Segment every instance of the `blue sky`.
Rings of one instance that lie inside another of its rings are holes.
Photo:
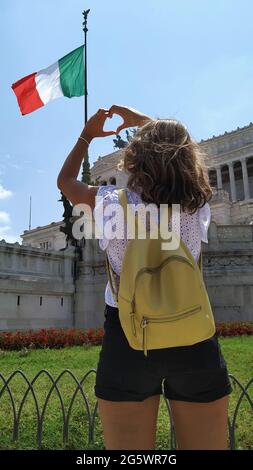
[[[41,226],[61,219],[62,209],[56,184],[57,175],[83,126],[83,98],[61,98],[24,117],[20,115],[15,96],[10,88],[12,83],[24,76],[49,65],[83,43],[82,20],[81,10],[90,8],[88,42],[88,67],[89,116],[100,107],[109,107],[115,103],[129,105],[155,117],[173,117],[181,120],[187,125],[195,139],[200,140],[246,125],[253,120],[252,108],[253,96],[252,78],[253,72],[252,49],[253,39],[252,24],[253,4],[251,0],[131,0],[125,2],[95,0],[91,1],[77,0],[1,0],[0,10],[1,16],[0,42],[2,62],[0,82],[1,130],[0,157],[0,238],[15,242],[24,229],[28,229],[29,195],[33,198],[32,217],[32,227]],[[113,151],[112,137],[94,140],[90,147],[90,163],[94,162],[99,155],[104,155]]]

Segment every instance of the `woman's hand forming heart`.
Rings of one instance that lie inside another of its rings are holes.
[[[115,114],[119,115],[123,119],[123,123],[117,128],[116,133],[117,134],[122,130],[129,127],[141,126],[142,124],[143,126],[146,121],[153,120],[150,117],[132,108],[120,105],[113,105],[109,110],[108,114],[110,118]]]
[[[118,105],[114,105],[108,110],[102,108],[88,120],[81,134],[82,138],[83,136],[89,143],[95,137],[103,137],[118,134],[122,129],[130,127],[141,126],[146,122],[152,119],[148,116],[134,109],[124,106]],[[114,131],[103,131],[104,124],[107,118],[112,118],[114,114],[118,115],[123,118],[123,123]]]
[[[104,124],[107,118],[110,118],[109,114],[109,110],[108,110],[101,108],[88,120],[81,134],[81,136],[87,140],[89,142],[95,137],[104,137],[117,134],[116,133],[116,131],[105,131],[103,130]]]

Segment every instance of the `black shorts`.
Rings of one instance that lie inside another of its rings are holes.
[[[164,396],[171,400],[205,403],[219,399],[231,392],[231,388],[226,365],[216,335],[209,339],[191,346],[149,350],[146,358],[143,352],[130,347],[121,326],[117,308],[106,305],[105,310],[104,335],[97,370],[95,388],[96,397],[111,401],[142,401],[153,395],[162,394],[162,387],[164,387]]]

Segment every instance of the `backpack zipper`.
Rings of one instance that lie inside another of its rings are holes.
[[[136,336],[136,332],[135,317],[135,301],[134,297],[131,303],[132,309],[131,313],[130,311],[131,322],[132,332],[134,336]]]
[[[201,310],[201,306],[200,304],[184,311],[173,315],[162,316],[158,317],[148,317],[144,316],[143,315],[142,320],[140,325],[143,330],[143,347],[144,355],[147,356],[147,327],[148,323],[157,323],[170,322],[177,321],[183,318],[190,316],[195,313],[199,312]]]

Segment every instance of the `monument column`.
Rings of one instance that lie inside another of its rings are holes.
[[[246,158],[244,158],[240,160],[242,167],[243,180],[244,192],[244,199],[246,200],[250,198],[249,185],[248,176],[247,167],[247,163]]]
[[[236,191],[235,180],[234,173],[233,162],[229,162],[228,164],[229,170],[229,177],[230,181],[231,195],[232,202],[236,202],[237,198],[236,197]]]
[[[217,166],[219,167],[216,167],[217,183],[217,189],[222,189],[222,181],[221,166]]]

